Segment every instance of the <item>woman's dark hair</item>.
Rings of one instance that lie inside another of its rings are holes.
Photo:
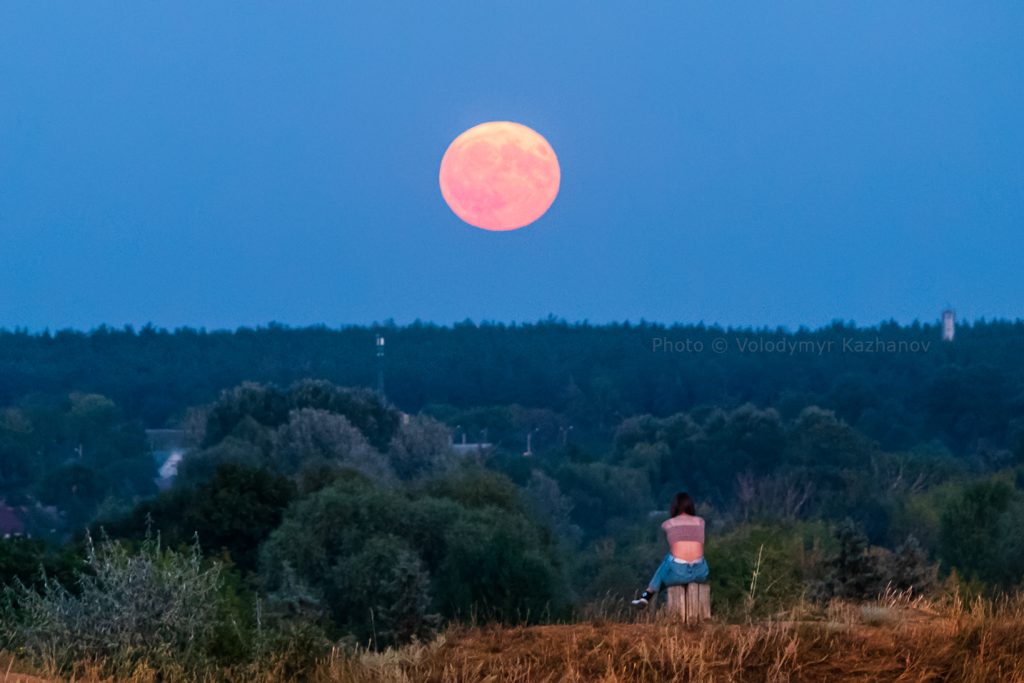
[[[695,515],[695,507],[692,497],[686,492],[678,492],[673,499],[670,508],[670,516],[675,517],[681,514]]]

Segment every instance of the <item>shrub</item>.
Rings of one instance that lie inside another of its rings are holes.
[[[937,565],[929,562],[927,553],[913,535],[909,535],[905,541],[896,548],[894,552],[887,556],[883,564],[885,578],[893,588],[919,595],[929,593],[936,586],[938,569]]]
[[[750,614],[756,616],[776,613],[800,600],[808,592],[808,586],[822,578],[824,558],[831,542],[825,524],[818,522],[776,522],[740,526],[720,536],[710,538],[705,550],[709,565],[715,611],[719,614]]]
[[[851,519],[847,518],[837,527],[835,535],[839,547],[837,552],[829,562],[829,572],[825,582],[825,592],[827,596],[851,599],[863,599],[877,596],[884,587],[879,558],[869,552],[869,546],[867,538]]]
[[[135,554],[118,542],[103,538],[97,546],[87,537],[85,569],[77,575],[77,591],[73,593],[55,579],[44,576],[38,592],[17,580],[4,591],[0,636],[5,646],[17,648],[39,663],[61,671],[80,661],[101,661],[111,675],[125,675],[141,666],[195,671],[209,662],[209,647],[216,642],[222,581],[218,563],[203,567],[197,542],[189,555],[162,548],[158,537],[147,537]]]
[[[406,644],[414,639],[427,640],[432,636],[440,620],[438,615],[431,613],[430,577],[418,555],[407,547],[401,539],[393,536],[372,538],[360,552],[340,559],[335,565],[332,574],[332,593],[337,611],[341,612],[337,620],[345,626],[361,641],[371,640],[376,647]]]

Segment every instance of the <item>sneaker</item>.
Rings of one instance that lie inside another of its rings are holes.
[[[631,601],[631,604],[635,606],[647,606],[653,597],[653,593],[649,591],[645,590],[639,597]]]

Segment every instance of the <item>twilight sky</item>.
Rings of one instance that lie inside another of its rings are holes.
[[[818,326],[838,317],[868,325],[887,318],[933,320],[948,302],[962,318],[1024,316],[1024,2],[907,0],[748,2],[465,1],[459,2],[63,1],[8,0],[0,4],[0,327],[90,328],[100,323],[221,328],[278,321],[289,324],[480,320],[531,321],[552,314],[573,321],[640,320]],[[463,130],[487,120],[516,120],[542,133],[560,156],[561,194],[541,221],[513,233],[489,233],[464,224],[444,205],[436,176],[445,147]]]

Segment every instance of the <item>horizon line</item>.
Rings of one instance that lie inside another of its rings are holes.
[[[198,334],[236,334],[240,332],[287,331],[318,331],[341,332],[359,330],[371,332],[422,328],[442,330],[454,330],[462,328],[528,328],[552,326],[591,329],[610,328],[636,328],[669,329],[692,328],[722,331],[767,332],[775,334],[815,333],[838,327],[860,331],[868,331],[894,326],[902,329],[916,327],[942,327],[941,316],[927,322],[917,318],[905,324],[892,318],[869,324],[859,324],[852,320],[837,318],[814,327],[804,324],[798,326],[708,323],[702,320],[693,322],[674,321],[668,322],[649,320],[643,318],[595,322],[585,319],[570,321],[563,317],[550,316],[531,321],[474,320],[470,318],[447,323],[418,319],[400,324],[391,319],[366,323],[340,323],[333,326],[325,322],[304,324],[285,323],[273,320],[260,324],[216,327],[181,325],[171,327],[158,325],[150,322],[138,327],[130,323],[117,326],[107,323],[101,323],[87,329],[72,326],[36,329],[32,330],[28,326],[0,327],[0,335],[41,337],[63,335],[82,335],[89,336],[114,333],[138,335],[144,333],[167,334],[189,333]],[[1023,325],[1024,318],[995,317],[991,319],[981,316],[970,320],[956,320],[956,327],[969,329],[981,325]]]

